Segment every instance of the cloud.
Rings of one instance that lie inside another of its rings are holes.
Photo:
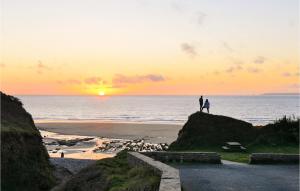
[[[68,84],[81,84],[81,81],[74,79],[70,79],[66,81]]]
[[[77,85],[78,85],[82,83],[80,80],[74,79],[68,79],[70,80],[60,81],[62,80],[57,81],[57,83],[62,84]]]
[[[224,71],[228,72],[226,73],[232,73],[234,71],[234,67],[230,67]]]
[[[90,77],[88,78],[87,78],[83,81],[87,84],[97,84],[95,85],[100,84],[106,84],[106,81],[104,80],[100,77]]]
[[[38,74],[41,74],[45,71],[43,70],[48,70],[52,69],[41,62],[43,61],[38,60],[38,64],[36,65],[36,69]]]
[[[212,73],[215,75],[219,75],[221,73],[217,70],[216,70]]]
[[[105,87],[105,88],[112,89],[117,89],[127,87],[124,85],[116,84],[118,85],[106,86]]]
[[[195,57],[197,54],[196,47],[188,43],[182,43],[181,46],[181,50],[192,57]]]
[[[120,74],[116,74],[114,78],[113,79],[113,83],[116,84],[125,84],[134,83],[151,82],[159,82],[164,81],[167,79],[161,75],[153,74],[143,75],[127,76]]]
[[[3,68],[7,67],[6,66],[4,63],[0,63],[0,67]]]
[[[197,11],[197,23],[200,25],[202,25],[204,21],[207,16],[205,13],[199,11],[198,13]]]
[[[299,72],[293,73],[288,72],[284,72],[283,74],[282,72],[282,76],[286,77],[299,76],[300,74]]]
[[[62,81],[57,81],[57,83],[62,84],[75,85],[79,85],[83,83],[84,83],[88,85],[102,85],[108,83],[100,77],[88,77],[90,78],[86,78],[83,80],[74,79],[70,79]]]
[[[224,40],[222,43],[223,49],[224,47],[227,51],[231,52],[234,52],[233,48],[226,42]]]
[[[300,88],[300,84],[296,83],[292,83],[294,84],[290,84],[289,83],[288,88],[297,89],[299,90]]]
[[[38,61],[38,63],[37,68],[42,69],[48,69],[50,68],[45,65],[40,61]]]
[[[261,72],[261,70],[257,68],[251,67],[249,67],[248,70],[248,72],[253,73],[257,73]]]
[[[262,56],[259,56],[255,58],[254,61],[255,64],[261,64],[265,63],[266,59],[266,58]]]
[[[240,66],[244,64],[245,63],[241,60],[235,59],[233,59],[233,64],[237,66]]]
[[[234,66],[232,66],[226,69],[225,72],[229,73],[233,73],[233,72],[242,70],[244,68],[242,66],[238,65]]]
[[[177,12],[182,13],[185,9],[184,4],[183,4],[178,1],[171,1],[170,4],[171,8]]]
[[[290,77],[291,75],[291,73],[287,72],[286,72],[281,75],[285,77]]]

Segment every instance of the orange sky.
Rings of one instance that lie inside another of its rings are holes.
[[[36,0],[23,1],[13,0],[3,0],[3,30],[1,36],[2,47],[0,68],[1,72],[1,91],[11,94],[66,95],[96,95],[102,92],[108,95],[187,95],[210,94],[258,94],[270,92],[299,92],[299,46],[298,31],[299,25],[297,1],[263,1],[255,0],[250,3],[236,2],[232,5],[233,1],[216,4],[216,0],[208,1],[143,1],[102,1],[46,1],[42,3]]]

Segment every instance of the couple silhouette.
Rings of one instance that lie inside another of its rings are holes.
[[[204,105],[203,104],[203,97],[202,95],[199,99],[200,108],[200,112],[202,112],[205,107],[207,109],[207,113],[209,113],[210,103],[208,100],[209,99],[206,99]]]

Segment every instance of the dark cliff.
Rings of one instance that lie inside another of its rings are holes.
[[[45,148],[42,143],[42,138],[33,121],[31,116],[23,107],[21,102],[16,98],[12,96],[9,96],[1,92],[1,190],[29,190],[33,191],[38,190],[48,190],[54,185],[54,179],[52,173],[52,167],[49,162],[49,156]]]

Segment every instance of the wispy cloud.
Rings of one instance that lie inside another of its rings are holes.
[[[256,64],[262,64],[266,62],[266,58],[262,56],[257,56],[254,60],[253,62]]]
[[[38,63],[37,68],[42,69],[48,69],[50,68],[45,65],[39,60]]]
[[[81,81],[74,79],[70,79],[66,81],[68,82],[66,83],[73,84],[81,84]]]
[[[222,47],[228,51],[230,52],[234,52],[234,50],[227,42],[223,41],[220,43],[222,43]]]
[[[243,67],[239,65],[235,65],[237,66],[232,66],[226,69],[225,72],[228,73],[232,73],[236,71],[239,71],[243,69]]]
[[[87,84],[92,84],[96,85],[101,84],[106,84],[106,81],[104,80],[100,77],[90,77],[88,78],[87,78],[83,81]]]
[[[286,77],[290,77],[291,75],[291,73],[287,72],[283,73],[282,72],[282,76]]]
[[[90,77],[86,78],[84,80],[74,79],[62,80],[56,82],[60,84],[73,85],[78,85],[82,84],[91,85],[103,85],[107,83],[107,82],[100,77]]]
[[[159,82],[164,81],[167,79],[161,75],[156,74],[140,75],[131,76],[127,76],[120,74],[116,74],[114,78],[113,79],[113,83],[116,84],[127,84],[134,83],[151,82]]]
[[[216,70],[212,73],[215,75],[219,75],[221,73],[217,70]]]
[[[177,12],[182,13],[185,9],[184,4],[183,4],[178,1],[171,1],[170,4],[171,8]]]
[[[195,57],[197,54],[196,47],[188,43],[182,43],[181,46],[181,50],[185,53],[192,57]]]
[[[52,69],[41,62],[43,61],[38,60],[38,64],[36,65],[36,69],[38,74],[42,74],[45,70],[49,70]]]
[[[199,25],[203,25],[204,21],[207,16],[206,14],[200,11],[199,11],[196,13],[197,17],[197,22]]]
[[[82,82],[80,80],[74,79],[70,79],[68,80],[62,81],[60,80],[56,82],[60,84],[77,85],[80,85]]]
[[[282,72],[282,76],[287,77],[299,76],[300,74],[299,72],[293,73],[288,72],[284,72],[283,74]]]
[[[249,67],[247,71],[251,73],[259,73],[262,71],[260,69],[253,67]]]
[[[296,83],[292,83],[294,84],[290,84],[289,83],[288,88],[295,89],[299,90],[300,88],[300,84]]]

